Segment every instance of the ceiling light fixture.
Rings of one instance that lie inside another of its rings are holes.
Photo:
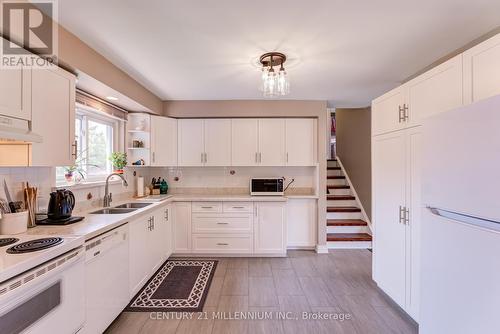
[[[263,92],[264,96],[269,97],[284,96],[289,94],[290,90],[290,82],[284,67],[284,63],[286,62],[286,57],[283,53],[275,52],[264,53],[260,58],[260,63],[262,64],[261,89]],[[279,67],[279,70],[277,74],[274,67]]]
[[[111,101],[115,101],[119,99],[118,98],[113,96],[106,96],[106,99]]]

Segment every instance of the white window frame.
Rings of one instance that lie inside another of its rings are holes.
[[[88,139],[87,134],[89,121],[93,121],[111,126],[112,132],[112,145],[111,150],[112,152],[123,151],[124,147],[124,137],[125,121],[121,119],[117,118],[95,109],[87,106],[81,105],[77,103],[76,108],[75,123],[77,118],[81,120],[84,127],[81,140],[78,144],[78,152],[81,152],[87,149],[88,145]],[[79,182],[79,184],[102,182],[104,182],[109,172],[113,171],[108,169],[104,175],[86,175],[85,179]],[[55,183],[63,185],[67,182],[63,179],[57,179]],[[79,130],[75,128],[75,132]],[[114,166],[110,166],[111,170]]]

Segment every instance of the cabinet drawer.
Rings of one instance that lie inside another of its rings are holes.
[[[253,203],[251,202],[224,202],[223,205],[223,211],[226,212],[245,212],[252,213],[253,211]]]
[[[193,234],[192,247],[193,245],[193,252],[198,253],[252,253],[253,249],[253,238],[251,234],[225,235],[196,234],[195,234]]]
[[[193,233],[252,233],[253,230],[252,225],[252,214],[209,214],[197,213],[192,215],[192,229]]]
[[[192,212],[222,212],[222,202],[193,202],[192,205]]]

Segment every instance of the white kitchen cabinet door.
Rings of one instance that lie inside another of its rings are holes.
[[[286,165],[291,166],[311,166],[315,164],[315,120],[313,119],[286,119],[285,124],[286,138],[285,142],[286,148]]]
[[[256,221],[254,224],[254,244],[255,242],[254,252],[258,254],[286,254],[286,237],[287,233],[286,228],[286,221],[285,204],[278,202],[260,202],[255,204],[255,211]]]
[[[178,119],[178,166],[202,166],[204,161],[204,146],[203,119]]]
[[[173,206],[172,204],[168,204],[164,209],[166,227],[165,230],[166,235],[164,237],[164,251],[166,255],[166,260],[170,257],[173,252]]]
[[[259,119],[259,164],[263,166],[281,166],[285,165],[285,119]]]
[[[158,116],[151,116],[151,166],[177,166],[177,135],[177,120],[173,118],[162,117]]]
[[[306,247],[305,248],[315,247],[316,243],[316,231],[317,221],[316,217],[317,209],[317,199],[294,199],[290,198],[287,202],[286,207],[286,212],[287,220],[286,218],[287,232],[287,247],[296,248]]]
[[[500,94],[500,33],[464,52],[463,56],[464,66],[464,82],[465,104],[469,104],[492,96]]]
[[[400,211],[405,205],[406,179],[406,135],[404,130],[372,138],[372,188],[374,239],[374,279],[380,287],[401,307],[405,308],[406,286],[406,274],[405,270],[406,260],[406,226],[400,220]]]
[[[174,253],[190,253],[192,248],[191,247],[191,202],[176,202],[173,207],[173,211],[174,215],[173,220],[173,227]]]
[[[49,69],[32,69],[32,130],[43,137],[43,142],[39,143],[33,143],[32,148],[32,166],[69,166],[74,164],[76,148],[75,145],[75,76],[72,74],[60,68],[53,68]]]
[[[152,269],[154,262],[152,256],[153,248],[151,245],[151,232],[149,229],[149,221],[150,215],[147,216],[143,216],[129,223],[129,274],[130,294],[131,298],[140,290],[152,274],[151,268]]]
[[[423,119],[432,115],[459,107],[463,104],[463,95],[462,54],[453,58],[410,81],[405,86],[408,92],[408,112],[409,118],[405,123],[406,127],[421,125]]]
[[[406,176],[406,205],[409,209],[409,222],[406,226],[406,304],[406,310],[415,321],[419,322],[420,294],[420,266],[421,214],[423,209],[421,195],[422,174],[421,151],[421,142],[422,136],[420,127],[407,130],[406,149],[406,163],[407,167]]]
[[[204,119],[204,132],[205,162],[205,166],[231,166],[231,119]]]
[[[31,120],[32,115],[31,108],[32,107],[31,100],[31,80],[32,70],[28,68],[12,69],[0,69],[0,115],[26,120]]]
[[[254,166],[258,164],[258,123],[259,123],[257,119],[232,119],[231,139],[232,143],[232,166]]]
[[[151,238],[150,242],[153,250],[151,255],[153,259],[153,265],[152,269],[153,273],[162,265],[168,256],[166,246],[166,241],[168,232],[168,228],[166,219],[166,215],[165,211],[166,207],[163,207],[156,210],[151,214],[153,221],[152,225]]]
[[[372,136],[373,136],[401,129],[404,127],[404,122],[400,118],[401,114],[399,109],[404,107],[405,101],[405,90],[403,86],[400,86],[376,99],[372,103]]]

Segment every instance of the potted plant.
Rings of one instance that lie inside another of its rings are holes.
[[[87,159],[84,155],[85,151],[78,153],[78,154],[73,165],[63,167],[65,172],[64,176],[68,184],[69,183],[77,183],[85,179],[86,175],[86,171],[85,166],[90,166],[100,168],[98,165],[86,163]],[[80,177],[75,177],[78,175]]]
[[[123,173],[123,169],[127,164],[127,154],[123,152],[114,152],[110,155],[109,159],[112,163],[115,169],[115,172],[118,173],[122,174]]]

